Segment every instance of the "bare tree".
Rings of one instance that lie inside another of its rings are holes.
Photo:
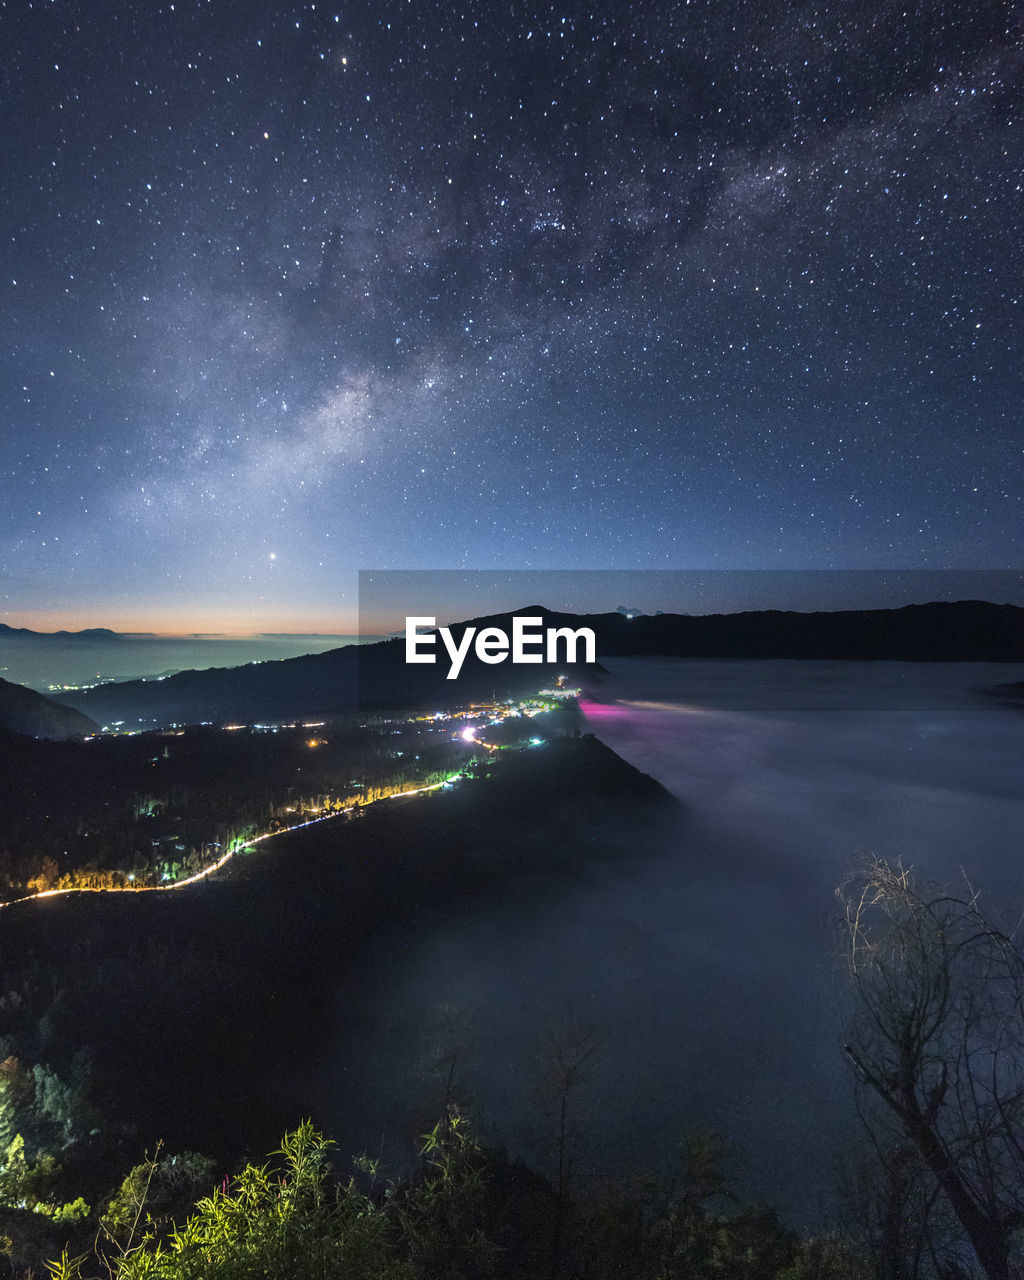
[[[932,1175],[924,1165],[916,1148],[900,1132],[884,1131],[880,1125],[869,1126],[867,1141],[847,1154],[842,1182],[844,1230],[863,1258],[872,1259],[874,1280],[922,1280],[944,1274],[943,1261],[963,1239],[963,1232],[950,1211]]]
[[[845,950],[858,1003],[846,1050],[861,1083],[882,1104],[869,1114],[879,1147],[892,1146],[892,1129],[910,1142],[964,1232],[988,1280],[1009,1280],[1024,1215],[1024,963],[1013,937],[986,920],[971,889],[959,898],[936,888],[918,889],[906,869],[876,859],[838,891],[843,910]],[[956,1274],[958,1264],[950,1256],[946,1274]]]

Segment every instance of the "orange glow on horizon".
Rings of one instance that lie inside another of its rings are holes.
[[[72,631],[101,628],[124,634],[145,634],[163,638],[248,638],[264,634],[303,634],[354,635],[359,633],[357,610],[345,605],[333,614],[282,614],[242,609],[230,609],[171,607],[157,605],[153,608],[127,607],[66,608],[13,610],[0,613],[0,621],[13,628],[26,628],[37,632]]]

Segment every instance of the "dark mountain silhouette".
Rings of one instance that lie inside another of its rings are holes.
[[[592,626],[597,634],[597,658],[623,656],[674,656],[688,658],[878,660],[959,662],[964,661],[1024,662],[1024,608],[973,601],[931,603],[892,609],[802,613],[772,610],[701,616],[662,614],[629,618],[619,613],[585,616],[548,614],[549,625]]]
[[[58,740],[98,733],[98,726],[84,714],[66,705],[60,705],[48,698],[23,686],[0,679],[0,732],[13,733]]]
[[[26,628],[13,628],[6,624],[0,623],[0,639],[53,640],[107,641],[112,640],[118,641],[124,639],[120,634],[105,628],[89,628],[78,631],[61,630],[54,632],[39,632]]]
[[[488,665],[468,656],[457,680],[447,680],[448,656],[441,645],[435,665],[406,665],[404,638],[367,645],[355,645],[292,659],[180,673],[161,680],[126,681],[63,694],[59,701],[82,710],[105,725],[118,721],[144,728],[177,723],[273,722],[323,718],[353,710],[417,705],[437,707],[534,691],[567,669],[544,665]],[[459,634],[467,622],[451,629]],[[484,621],[498,626],[502,619]]]
[[[203,721],[257,722],[323,717],[349,709],[435,703],[439,706],[536,689],[566,668],[544,665],[483,664],[470,655],[457,680],[447,681],[448,659],[439,641],[435,665],[406,665],[404,638],[285,660],[233,668],[183,672],[163,680],[122,682],[64,695],[59,700],[104,722],[141,720],[145,725]],[[545,626],[592,627],[597,639],[597,657],[652,656],[711,659],[808,659],[932,661],[1024,661],[1024,608],[968,601],[907,606],[901,609],[804,613],[772,611],[702,616],[664,614],[630,619],[619,613],[580,615],[554,613],[540,605],[518,609],[515,615],[541,617]],[[467,626],[496,626],[511,632],[511,613],[472,619],[450,627],[457,640]],[[601,677],[600,664],[570,669],[573,681]]]

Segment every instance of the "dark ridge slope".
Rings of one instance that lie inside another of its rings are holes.
[[[448,656],[442,648],[435,665],[406,665],[404,640],[392,640],[370,645],[350,646],[314,655],[238,667],[183,672],[162,680],[128,681],[62,695],[62,702],[80,709],[104,724],[120,721],[145,728],[177,723],[273,722],[324,718],[357,708],[435,705],[439,708],[469,700],[527,692],[553,680],[565,667],[499,665],[487,665],[468,657],[457,680],[447,680]]]
[[[97,733],[99,727],[86,715],[68,706],[59,704],[34,691],[17,684],[0,679],[0,732],[60,740]]]
[[[226,877],[175,893],[142,895],[128,902],[117,894],[62,898],[4,913],[2,936],[7,986],[22,993],[34,1023],[49,1015],[53,1069],[68,1073],[77,1050],[90,1046],[99,1103],[138,1126],[140,1134],[162,1134],[171,1150],[191,1145],[233,1161],[248,1142],[271,1143],[292,1120],[296,1090],[280,1087],[292,1074],[317,1086],[302,1096],[303,1115],[333,1107],[340,1095],[330,1059],[310,1066],[328,1033],[356,1044],[388,985],[392,966],[434,928],[489,904],[545,894],[602,864],[625,864],[660,846],[663,821],[676,819],[685,811],[662,787],[595,740],[584,736],[504,758],[497,776],[461,785],[451,792],[373,806],[360,821],[327,823],[283,836],[230,864]]]

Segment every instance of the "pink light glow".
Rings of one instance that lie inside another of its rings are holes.
[[[579,706],[584,715],[588,720],[607,721],[628,717],[631,709],[616,703],[606,703],[592,701],[580,698]]]

